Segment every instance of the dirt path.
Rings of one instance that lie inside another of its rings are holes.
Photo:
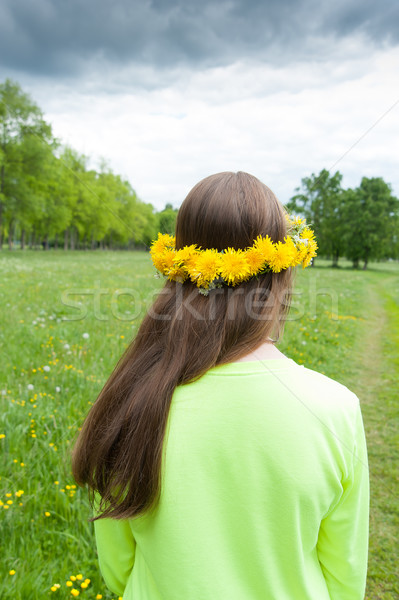
[[[385,304],[391,296],[390,290],[395,278],[388,277],[382,281],[369,281],[365,297],[367,304],[367,319],[358,341],[355,359],[357,365],[356,390],[361,403],[368,447],[371,495],[370,509],[369,565],[366,600],[393,600],[399,597],[399,589],[395,575],[396,567],[395,553],[398,517],[397,507],[398,481],[396,476],[398,461],[396,441],[397,437],[397,389],[394,384],[393,373],[396,369],[392,362],[392,352],[387,347],[387,342],[391,342],[395,335],[392,316]]]
[[[382,341],[387,328],[387,315],[384,306],[384,301],[379,292],[377,284],[370,283],[367,287],[367,294],[365,299],[367,303],[367,318],[364,329],[358,341],[354,359],[358,366],[355,384],[356,390],[362,403],[370,403],[375,396],[381,381],[381,374],[383,358],[383,346]]]

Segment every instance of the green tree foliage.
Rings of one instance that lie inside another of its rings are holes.
[[[319,254],[332,256],[334,266],[337,266],[339,257],[344,253],[344,241],[342,237],[342,227],[341,210],[343,198],[341,185],[342,176],[338,171],[333,175],[324,169],[317,175],[313,174],[301,180],[301,187],[296,189],[297,194],[293,196],[287,206],[289,210],[303,215],[314,230],[318,241],[319,249]]]
[[[12,237],[17,221],[22,218],[25,223],[29,215],[33,216],[38,208],[34,206],[35,200],[41,202],[41,192],[43,188],[43,178],[41,168],[42,163],[45,159],[53,142],[51,128],[44,120],[41,111],[31,98],[20,89],[19,85],[8,79],[0,86],[0,249],[2,242],[3,221],[7,225],[9,236],[9,245],[12,246]]]
[[[354,266],[358,267],[360,259],[364,261],[363,267],[365,270],[370,259],[392,258],[397,257],[398,247],[397,243],[399,228],[399,200],[392,195],[391,187],[381,178],[369,178],[363,177],[360,186],[354,190],[350,189],[344,193],[345,198],[343,216],[345,230],[346,256],[353,261]]]
[[[84,247],[134,247],[138,245],[148,247],[156,236],[161,220],[163,228],[174,229],[176,213],[170,205],[158,215],[152,206],[141,201],[128,181],[114,174],[103,160],[99,172],[88,168],[89,158],[68,147],[62,147],[52,136],[51,127],[44,120],[40,109],[15,81],[7,80],[0,87],[0,250],[2,246],[2,233],[8,234],[10,250],[13,246],[13,239],[18,236],[24,249],[26,237],[30,237],[32,247],[41,242],[46,249],[53,244],[57,247],[62,237],[64,249]]]
[[[325,168],[318,174],[303,178],[301,187],[296,189],[296,193],[287,204],[287,210],[304,216],[314,229],[319,247],[318,254],[331,257],[333,266],[338,266],[339,256],[345,256],[353,261],[354,268],[358,266],[361,259],[366,269],[369,259],[397,258],[399,250],[399,200],[392,195],[391,187],[381,178],[363,178],[358,188],[345,190],[341,188],[342,176],[338,171],[332,176]]]
[[[178,210],[174,209],[172,205],[168,203],[165,207],[159,214],[159,231],[162,233],[167,233],[173,235],[175,231],[177,215]]]

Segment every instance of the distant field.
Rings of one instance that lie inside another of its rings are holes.
[[[123,350],[133,337],[145,310],[163,282],[156,279],[147,253],[86,251],[5,251],[0,252],[0,320],[0,446],[1,450],[0,509],[3,554],[1,563],[0,596],[3,600],[34,600],[49,597],[64,599],[77,595],[88,600],[115,598],[105,587],[99,574],[92,525],[87,522],[90,512],[85,491],[76,488],[69,472],[68,453],[75,434],[90,404],[94,401]],[[399,597],[397,574],[397,549],[399,478],[399,398],[399,263],[372,263],[368,271],[353,271],[345,261],[340,269],[331,269],[326,261],[318,260],[316,267],[298,271],[296,291],[280,350],[299,363],[324,373],[346,385],[360,397],[368,445],[372,492],[369,575],[366,599],[392,600]]]

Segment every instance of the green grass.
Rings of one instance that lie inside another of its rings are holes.
[[[132,338],[143,315],[162,283],[154,278],[148,255],[144,253],[87,251],[75,252],[26,250],[0,253],[0,301],[2,309],[0,335],[0,420],[1,448],[0,511],[3,553],[1,564],[0,597],[5,600],[32,600],[49,597],[72,598],[67,582],[71,575],[91,579],[85,590],[75,581],[73,587],[80,590],[80,598],[93,599],[100,593],[104,599],[115,598],[104,586],[98,571],[92,526],[87,520],[90,514],[86,491],[75,488],[69,470],[68,454],[76,432],[90,404],[97,396],[123,350]],[[395,580],[395,533],[398,527],[398,403],[397,392],[399,365],[399,266],[394,263],[371,264],[369,271],[353,271],[345,262],[340,269],[331,269],[326,262],[318,259],[317,267],[298,272],[293,306],[279,349],[296,361],[340,381],[357,393],[361,401],[369,451],[372,508],[370,528],[370,554],[367,599],[398,598],[399,588]],[[53,584],[61,584],[57,592],[50,591]]]

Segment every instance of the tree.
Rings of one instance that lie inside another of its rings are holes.
[[[287,205],[287,209],[304,216],[315,232],[319,247],[318,254],[332,256],[333,266],[338,266],[338,261],[344,250],[345,246],[342,234],[342,208],[343,198],[341,184],[342,176],[338,171],[332,176],[325,168],[317,175],[313,174],[301,180],[301,186],[294,191],[300,192],[292,197]]]
[[[346,229],[345,241],[346,245],[346,256],[353,261],[354,267],[358,266],[360,260],[364,261],[363,269],[366,269],[370,259],[376,259],[387,258],[396,256],[399,225],[399,200],[392,195],[391,187],[381,178],[369,178],[363,177],[360,186],[354,190],[346,190],[345,195],[345,203],[344,218]]]
[[[162,211],[158,213],[159,225],[159,231],[162,233],[174,234],[176,225],[177,213],[177,209],[173,209],[172,205],[168,203]]]
[[[17,83],[7,79],[4,84],[0,84],[0,250],[2,246],[3,227],[7,226],[9,233],[9,246],[12,247],[12,235],[17,219],[33,210],[32,201],[38,188],[37,181],[40,177],[42,161],[48,153],[48,149],[53,143],[51,128],[44,120],[41,111],[28,95],[23,92]]]

